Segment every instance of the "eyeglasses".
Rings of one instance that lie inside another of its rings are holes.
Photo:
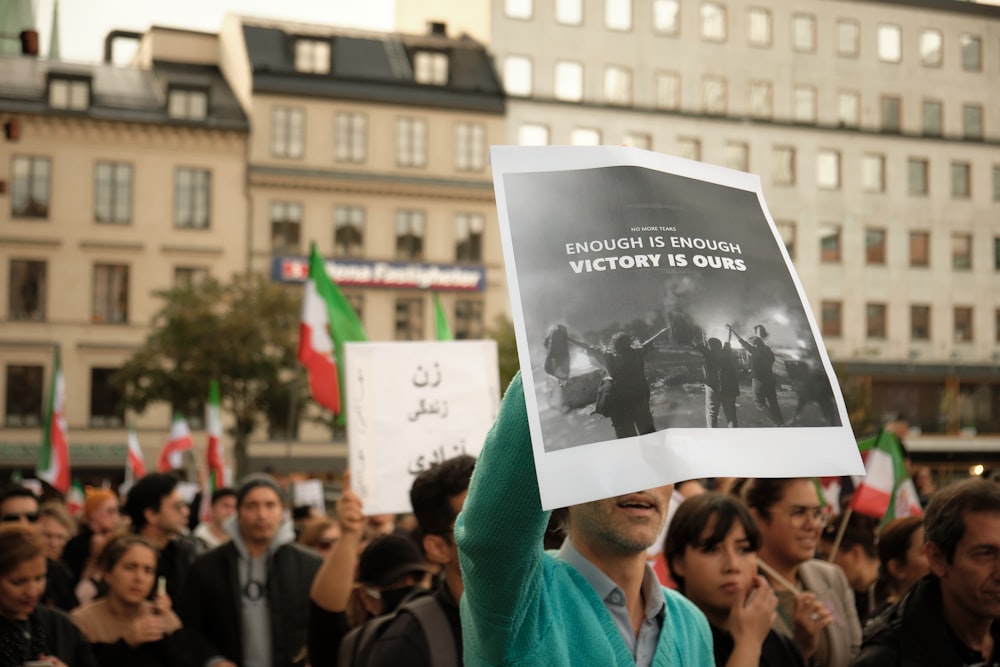
[[[825,526],[829,519],[826,507],[822,506],[818,506],[810,507],[797,505],[790,508],[771,508],[771,512],[779,512],[789,516],[792,526],[796,528],[802,528],[807,522],[814,521],[818,522],[821,528]]]
[[[39,513],[35,512],[29,513],[24,512],[20,513],[7,513],[2,515],[2,523],[11,523],[20,522],[22,518],[26,520],[30,523],[36,523],[39,519]]]

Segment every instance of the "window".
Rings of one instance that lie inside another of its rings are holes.
[[[206,229],[210,226],[211,198],[211,172],[207,170],[187,168],[177,168],[175,175],[175,210],[174,214],[175,228]]]
[[[14,156],[12,166],[11,217],[48,218],[50,200],[50,160],[46,158],[30,156]]]
[[[838,94],[838,122],[843,127],[858,127],[860,122],[860,95],[855,92],[843,91]]]
[[[403,167],[425,167],[427,162],[427,129],[426,122],[422,119],[407,117],[399,117],[397,121],[397,165]]]
[[[504,0],[505,13],[507,17],[519,19],[528,19],[532,18],[533,12],[533,0]]]
[[[94,428],[121,428],[124,423],[124,407],[121,393],[112,383],[112,379],[119,369],[111,368],[91,368],[90,414],[89,427]]]
[[[206,281],[210,275],[208,269],[204,267],[175,267],[174,272],[174,287],[179,288],[190,287],[198,285]]]
[[[926,67],[941,67],[943,60],[943,35],[940,30],[932,29],[924,29],[920,35],[919,47],[921,64]]]
[[[930,305],[911,305],[910,310],[910,315],[911,331],[910,336],[912,340],[930,340]]]
[[[304,146],[304,111],[299,108],[275,107],[272,111],[271,153],[275,157],[299,158],[303,156]]]
[[[701,35],[704,40],[709,41],[722,42],[726,40],[727,36],[727,21],[726,10],[723,5],[712,2],[703,2],[700,7],[701,29]]]
[[[679,0],[653,0],[652,8],[653,10],[653,26],[655,31],[660,34],[669,35],[677,35],[679,32],[679,4]]]
[[[432,51],[416,51],[414,55],[414,78],[417,83],[435,85],[447,85],[449,78],[449,62],[447,53]]]
[[[839,19],[836,24],[836,37],[837,41],[836,45],[837,55],[844,57],[858,57],[860,46],[860,26],[857,21],[848,19]]]
[[[992,197],[993,201],[1000,201],[1000,165],[992,165]]]
[[[839,263],[841,260],[841,229],[839,225],[825,224],[820,226],[819,230],[820,238],[820,260],[824,263]]]
[[[929,190],[929,163],[927,159],[919,158],[908,158],[908,191],[910,195],[926,195]]]
[[[773,115],[772,96],[772,86],[770,82],[754,81],[750,83],[748,104],[750,115],[757,118],[769,118]]]
[[[952,268],[960,270],[968,270],[972,268],[972,242],[973,238],[971,234],[967,233],[954,232],[952,235]]]
[[[128,265],[102,264],[96,264],[94,268],[92,296],[92,309],[91,320],[95,323],[109,323],[118,324],[127,323],[128,319],[129,284],[129,269]]]
[[[952,162],[950,166],[951,186],[951,193],[953,198],[967,199],[971,196],[970,175],[971,165],[967,162]]]
[[[703,105],[705,114],[720,115],[726,114],[726,83],[725,79],[718,77],[708,76],[703,78]]]
[[[632,26],[632,0],[605,0],[605,25],[609,30],[626,31],[631,30]]]
[[[455,144],[455,168],[459,171],[481,171],[485,168],[486,156],[486,132],[484,124],[474,123],[458,123],[456,127]]]
[[[979,71],[982,67],[982,45],[981,38],[977,36],[966,34],[960,36],[960,41],[962,60],[962,69],[968,71]]]
[[[840,171],[840,155],[839,151],[827,149],[820,149],[817,154],[817,171],[816,176],[817,182],[817,186],[822,189],[838,190],[841,184]]]
[[[9,289],[9,319],[21,321],[43,321],[46,316],[47,272],[46,262],[34,260],[10,259]]]
[[[357,206],[336,206],[334,210],[334,249],[336,254],[345,257],[359,257],[364,255],[364,243],[365,209]]]
[[[484,218],[481,214],[471,213],[458,213],[455,219],[456,251],[456,261],[463,262],[482,262],[482,243],[484,227]]]
[[[337,162],[358,163],[364,163],[367,158],[367,115],[359,112],[337,112],[335,118],[335,158]]]
[[[583,15],[582,0],[556,0],[555,7],[556,22],[566,25],[581,25],[583,20]]]
[[[789,146],[774,146],[772,153],[772,177],[775,185],[794,185],[796,181],[795,147]]]
[[[43,366],[9,365],[6,369],[6,379],[5,426],[10,427],[38,427],[42,421],[43,377]]]
[[[271,202],[271,249],[273,255],[297,254],[300,250],[300,238],[302,222],[302,207],[301,203],[283,202]]]
[[[99,161],[96,166],[95,173],[95,220],[99,223],[122,224],[129,224],[131,220],[132,188],[133,169],[130,164],[122,163]]]
[[[794,100],[793,115],[793,119],[797,122],[815,122],[816,118],[816,89],[810,86],[795,86],[793,93]]]
[[[873,265],[884,265],[886,258],[886,230],[882,228],[867,228],[865,231],[865,254],[866,264]]]
[[[554,94],[556,98],[561,100],[577,102],[582,100],[583,74],[583,68],[580,62],[563,61],[555,63],[555,83]]]
[[[643,133],[633,132],[627,132],[623,139],[623,144],[626,146],[637,148],[645,150],[650,150],[652,146],[652,142],[651,135]]]
[[[512,55],[505,58],[504,65],[503,81],[507,94],[515,96],[530,96],[533,90],[532,69],[532,62],[530,58],[523,56]]]
[[[570,134],[570,144],[580,146],[597,146],[601,144],[601,135],[599,130],[591,128],[574,128]]]
[[[954,342],[959,343],[972,342],[974,337],[973,334],[973,308],[966,306],[955,306],[953,311],[954,315]]]
[[[994,269],[1000,272],[1000,236],[996,236],[998,237],[994,237]]]
[[[700,140],[694,138],[680,137],[677,141],[677,156],[692,160],[701,160],[701,144]]]
[[[484,308],[482,300],[461,299],[456,301],[455,308],[455,338],[460,340],[465,339],[480,339],[484,337],[483,314]]]
[[[404,210],[396,210],[395,220],[396,236],[396,258],[407,260],[422,260],[424,256],[424,239],[426,227],[426,216],[423,210]]]
[[[911,267],[925,267],[929,266],[930,260],[930,233],[926,231],[911,231],[909,235],[909,263]]]
[[[963,120],[963,138],[968,139],[983,139],[983,125],[982,106],[975,104],[965,104],[962,106]]]
[[[881,122],[881,130],[884,132],[898,133],[901,129],[901,99],[896,96],[882,96],[880,100]]]
[[[605,99],[609,104],[624,105],[630,105],[632,102],[632,77],[631,70],[625,67],[612,65],[605,68],[604,87],[604,95]]]
[[[520,126],[518,138],[520,145],[533,146],[543,146],[549,144],[549,130],[547,126],[534,124],[528,124]]]
[[[923,134],[929,136],[941,136],[942,132],[943,120],[942,121],[943,106],[941,102],[936,100],[924,100],[922,103],[922,118]]]
[[[772,42],[772,16],[770,11],[763,8],[752,7],[747,10],[747,36],[748,42],[751,46],[764,47],[770,46]]]
[[[868,303],[866,306],[866,334],[868,338],[881,339],[886,338],[887,325],[886,321],[887,317],[887,309],[885,304],[877,303]]]
[[[424,336],[424,306],[423,299],[419,297],[410,297],[406,298],[397,298],[395,306],[395,340],[421,340]]]
[[[724,149],[725,155],[725,166],[729,168],[741,171],[749,171],[749,151],[748,144],[744,142],[726,142]]]
[[[297,72],[320,74],[327,74],[330,70],[330,42],[312,39],[297,39],[295,45],[295,68]]]
[[[840,301],[821,301],[821,333],[825,336],[838,337],[842,335],[842,305]]]
[[[656,73],[655,84],[655,104],[657,108],[662,109],[675,110],[680,107],[680,74],[665,72]]]
[[[176,88],[171,88],[168,94],[168,114],[170,118],[185,120],[204,120],[207,116],[207,109],[208,93],[204,90]]]
[[[792,17],[792,43],[794,51],[803,52],[814,52],[816,48],[816,20],[814,16],[803,14],[797,14]]]
[[[789,258],[795,260],[796,230],[795,222],[784,221],[776,221],[775,224],[778,232],[785,246]]]
[[[885,156],[877,154],[865,154],[862,158],[862,187],[865,192],[885,192]]]
[[[1000,342],[1000,309],[996,309],[995,314],[995,338],[996,342]]]
[[[880,61],[893,63],[900,62],[901,58],[901,30],[899,26],[887,24],[878,25],[877,38],[877,47],[878,57]]]
[[[344,296],[347,301],[356,314],[359,321],[364,322],[364,296],[361,294],[345,292]]]
[[[48,84],[48,103],[51,108],[78,111],[86,111],[90,105],[90,81],[86,79],[65,78],[52,76]]]

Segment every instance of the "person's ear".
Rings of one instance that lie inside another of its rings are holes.
[[[433,564],[442,565],[449,563],[451,560],[450,545],[444,537],[437,535],[428,534],[423,536],[422,545],[428,561]]]
[[[759,527],[765,523],[765,519],[762,513],[755,507],[750,507],[749,511],[754,521]]]
[[[147,525],[156,523],[156,519],[160,513],[157,509],[151,507],[143,510],[143,514],[145,521]]]
[[[936,543],[930,542],[926,542],[924,546],[924,551],[929,563],[929,568],[932,573],[939,578],[943,577],[947,571],[948,565],[947,559],[944,553]]]
[[[905,566],[901,560],[897,558],[892,558],[886,562],[888,574],[892,579],[897,581],[902,579],[902,571]]]

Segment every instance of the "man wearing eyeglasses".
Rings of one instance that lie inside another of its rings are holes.
[[[3,523],[22,523],[30,525],[41,533],[39,522],[39,503],[32,491],[20,485],[11,485],[0,491],[0,517]],[[79,605],[75,594],[72,575],[66,565],[47,557],[46,591],[43,602],[49,606],[68,611]]]

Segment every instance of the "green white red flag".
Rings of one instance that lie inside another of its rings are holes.
[[[211,491],[225,486],[224,463],[222,445],[222,431],[220,394],[218,381],[213,379],[210,383],[209,392],[209,401],[206,407],[206,427],[207,437],[206,454],[210,488]]]
[[[189,427],[185,418],[182,414],[178,413],[174,416],[168,441],[164,445],[160,452],[158,459],[158,471],[167,472],[182,467],[182,455],[183,451],[192,449],[193,443]]]
[[[54,364],[48,404],[43,432],[43,438],[36,469],[36,476],[45,481],[65,495],[70,489],[71,483],[68,438],[65,416],[65,383],[61,365],[60,349],[57,345],[55,349]]]
[[[859,448],[865,461],[866,475],[852,496],[850,506],[854,512],[886,521],[907,516],[923,514],[916,491],[907,473],[901,447],[895,435],[884,430],[873,436],[858,442]]]
[[[454,339],[454,337],[440,302],[438,292],[433,292],[433,298],[435,309],[435,321],[436,339],[440,341],[449,341]]]
[[[74,517],[80,517],[83,512],[85,500],[85,491],[80,479],[73,479],[71,488],[66,495],[66,504],[68,512]]]
[[[134,424],[131,424],[129,429],[127,439],[127,449],[125,481],[130,486],[146,475],[146,468],[142,450],[137,437]]]

